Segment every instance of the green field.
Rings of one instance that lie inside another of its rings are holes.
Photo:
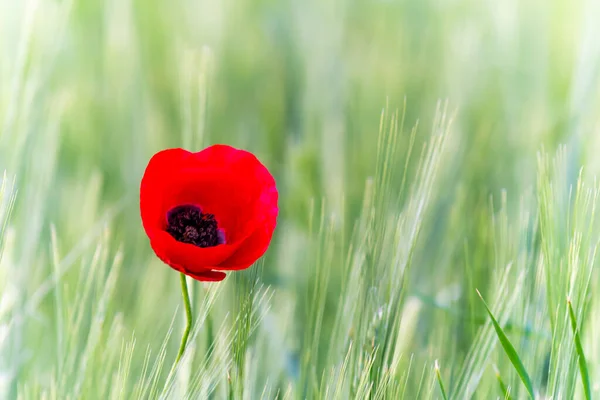
[[[595,0],[195,0],[0,0],[0,399],[495,399],[587,399],[600,396],[600,275],[597,251],[600,238],[600,183],[595,179],[600,167],[600,3]],[[183,361],[172,371],[185,322],[178,275],[153,254],[139,218],[139,182],[150,157],[163,148],[182,147],[196,152],[216,142],[253,151],[276,177],[280,197],[278,226],[268,253],[249,270],[230,273],[223,283],[192,282],[194,329]]]

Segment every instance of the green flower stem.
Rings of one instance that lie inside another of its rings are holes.
[[[184,353],[191,328],[192,324],[192,313],[189,294],[187,284],[186,277],[184,273],[180,273],[180,277],[182,294],[185,308],[186,316],[186,325],[181,342],[179,351],[175,363],[176,366]]]

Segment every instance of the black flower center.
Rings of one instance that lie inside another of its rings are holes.
[[[212,247],[224,243],[224,239],[222,233],[218,228],[217,222],[212,214],[204,214],[199,207],[191,205],[181,205],[170,210],[167,215],[167,226],[166,231],[176,240],[180,242],[192,244],[201,247]]]

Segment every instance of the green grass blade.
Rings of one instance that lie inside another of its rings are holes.
[[[507,400],[512,400],[512,398],[510,394],[510,389],[509,391],[508,387],[503,380],[497,367],[495,366],[494,365],[495,375],[497,380],[504,399]]]
[[[581,377],[582,382],[586,399],[589,400],[592,398],[591,391],[590,379],[585,356],[581,342],[575,314],[570,299],[567,299],[569,314],[571,325],[573,332],[576,349],[578,356],[578,360]]]
[[[440,372],[438,360],[436,360],[435,363],[435,372],[442,396],[444,400],[447,400],[448,398],[442,378]]]
[[[478,294],[482,301],[490,318],[502,346],[526,388],[529,394],[530,398],[535,399],[534,390],[529,376],[516,350],[506,335],[483,298],[480,292],[476,289]]]

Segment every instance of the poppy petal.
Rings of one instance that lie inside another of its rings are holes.
[[[164,231],[153,231],[151,237],[151,246],[159,258],[169,265],[177,265],[182,266],[187,270],[193,272],[198,272],[206,269],[207,266],[220,264],[233,254],[238,249],[242,242],[232,245],[225,244],[212,247],[200,247],[190,244],[177,241],[171,235]]]
[[[191,159],[191,153],[185,150],[178,148],[161,151],[155,154],[150,160],[142,178],[140,190],[140,207],[142,220],[146,233],[152,227],[157,227],[161,225],[164,217],[163,200],[163,195],[165,187],[172,177],[177,175],[177,171],[181,169]]]
[[[220,228],[225,232],[228,243],[245,239],[251,233],[247,228],[252,221],[257,196],[254,189],[249,189],[242,184],[244,180],[235,175],[221,170],[207,169],[187,169],[179,172],[179,176],[171,182],[171,186],[164,191],[161,212],[163,216],[173,207],[184,204],[191,204],[196,205],[205,213],[213,214],[217,220]]]
[[[234,254],[219,265],[212,268],[220,270],[239,270],[248,268],[261,257],[262,257],[268,248],[274,231],[272,230],[258,230],[246,240],[243,244]]]
[[[233,169],[237,169],[242,164],[251,164],[260,163],[252,153],[244,150],[240,150],[230,146],[221,144],[217,144],[209,147],[197,153],[193,153],[197,165],[205,165],[216,166],[221,165]]]
[[[183,272],[185,273],[189,276],[199,281],[205,281],[216,282],[224,280],[226,276],[226,274],[222,272],[209,270],[207,270],[199,273],[195,273]]]
[[[201,281],[222,281],[226,277],[225,273],[218,271],[214,271],[209,268],[198,272],[190,272],[185,270],[182,266],[176,265],[169,265],[174,269],[191,277],[194,279]]]
[[[261,197],[260,208],[263,212],[261,221],[257,230],[242,243],[233,255],[229,257],[214,269],[231,270],[237,270],[247,268],[264,255],[271,241],[275,229],[278,212],[277,204],[278,196],[276,189],[265,192]]]

